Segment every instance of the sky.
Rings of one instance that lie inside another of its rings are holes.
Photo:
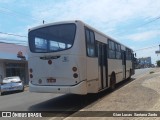
[[[42,21],[45,20],[45,23],[49,23],[61,21],[72,20],[80,20],[86,23],[107,35],[115,39],[121,43],[131,48],[136,52],[137,58],[146,57],[151,57],[153,65],[160,58],[160,54],[156,56],[155,51],[159,50],[160,40],[160,0],[0,0],[0,42],[16,43],[17,44],[28,45],[27,41],[28,29],[42,24]],[[19,35],[21,36],[16,36],[4,34],[1,33],[7,33],[12,34]]]

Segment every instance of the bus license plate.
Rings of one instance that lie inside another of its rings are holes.
[[[47,81],[49,83],[55,83],[56,81],[56,79],[52,78],[48,78]]]

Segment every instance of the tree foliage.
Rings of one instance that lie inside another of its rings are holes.
[[[160,67],[160,60],[157,61],[157,66]]]

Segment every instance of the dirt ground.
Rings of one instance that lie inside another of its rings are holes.
[[[156,68],[158,69],[154,69],[154,73],[151,74],[149,73],[142,75],[131,82],[116,90],[97,101],[97,102],[90,105],[82,109],[81,111],[160,111],[160,68]],[[74,114],[69,117],[64,119],[67,120],[75,119],[78,120],[86,120],[95,119],[95,120],[99,119],[106,120],[106,119],[111,120],[155,120],[160,120],[160,117],[71,117],[75,115]]]

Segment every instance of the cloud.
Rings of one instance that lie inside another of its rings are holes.
[[[12,0],[0,0],[0,3],[12,3],[16,1],[14,0],[10,1]]]
[[[124,37],[130,40],[137,41],[143,41],[152,40],[157,37],[160,36],[160,31],[158,30],[152,30],[150,31],[140,32],[126,36]]]
[[[80,1],[74,0],[69,0],[62,2],[55,2],[55,1],[48,4],[41,4],[41,6],[40,8],[38,4],[33,11],[33,13],[34,17],[43,18],[45,18],[49,20],[62,20],[79,18],[84,19],[93,19],[90,21],[109,22],[110,20],[119,21],[123,21],[127,19],[130,19],[136,16],[146,16],[150,17],[156,14],[152,14],[158,11],[160,9],[158,9],[160,6],[160,2],[159,0],[155,0],[154,2],[151,0],[140,0],[142,1],[136,0],[132,0],[128,1],[124,0],[115,0],[117,1],[109,0],[100,0],[102,1],[96,0],[78,0]]]
[[[21,6],[20,8],[24,8],[25,10],[21,10],[23,14],[26,9],[27,15],[25,13],[22,18],[29,22],[27,24],[23,25],[20,24],[15,26],[14,29],[19,32],[18,34],[26,35],[28,29],[41,24],[44,19],[48,23],[57,21],[74,20],[79,19],[101,31],[106,34],[111,36],[111,37],[121,41],[122,42],[127,43],[126,45],[130,46],[135,49],[137,49],[137,43],[141,43],[146,42],[153,40],[159,36],[160,36],[160,31],[151,29],[146,29],[147,25],[141,28],[135,28],[138,33],[134,33],[129,32],[131,34],[126,35],[130,29],[132,29],[136,26],[143,24],[153,18],[157,17],[160,6],[160,1],[158,0],[144,0],[48,0],[44,1],[40,0],[30,0],[24,1],[26,0],[20,1],[12,0],[0,0],[0,4],[1,3],[6,1],[6,4],[13,3],[12,1],[20,3],[13,5],[14,7]],[[151,53],[147,50],[141,52],[137,52],[139,57],[144,57],[150,53],[149,55],[153,55],[154,59],[156,59],[153,48]],[[21,40],[21,38],[14,38],[10,36],[0,36],[4,38]],[[22,30],[16,30],[17,26],[23,26]],[[125,34],[119,34],[114,36],[114,33],[118,33],[122,31]],[[130,40],[131,42],[125,42],[125,40]],[[127,30],[122,26],[127,26]],[[156,26],[152,26],[153,28],[158,27]],[[26,22],[21,20],[20,22]],[[31,12],[31,16],[29,15]],[[149,44],[144,44],[147,45]]]
[[[46,3],[48,4],[44,4],[44,2],[38,2],[37,1],[36,6],[32,4],[32,6],[34,7],[30,7],[32,12],[32,17],[33,17],[40,20],[44,20],[48,22],[62,21],[69,20],[77,20],[75,19],[81,20],[85,22],[103,32],[106,34],[109,32],[112,33],[119,31],[120,30],[116,27],[127,23],[131,20],[139,18],[148,19],[154,18],[157,14],[156,14],[160,7],[160,2],[159,0],[155,0],[154,2],[151,0],[115,0],[117,1],[109,0],[100,0],[102,1],[96,0],[66,0],[60,1],[54,0],[56,1],[50,1]]]

